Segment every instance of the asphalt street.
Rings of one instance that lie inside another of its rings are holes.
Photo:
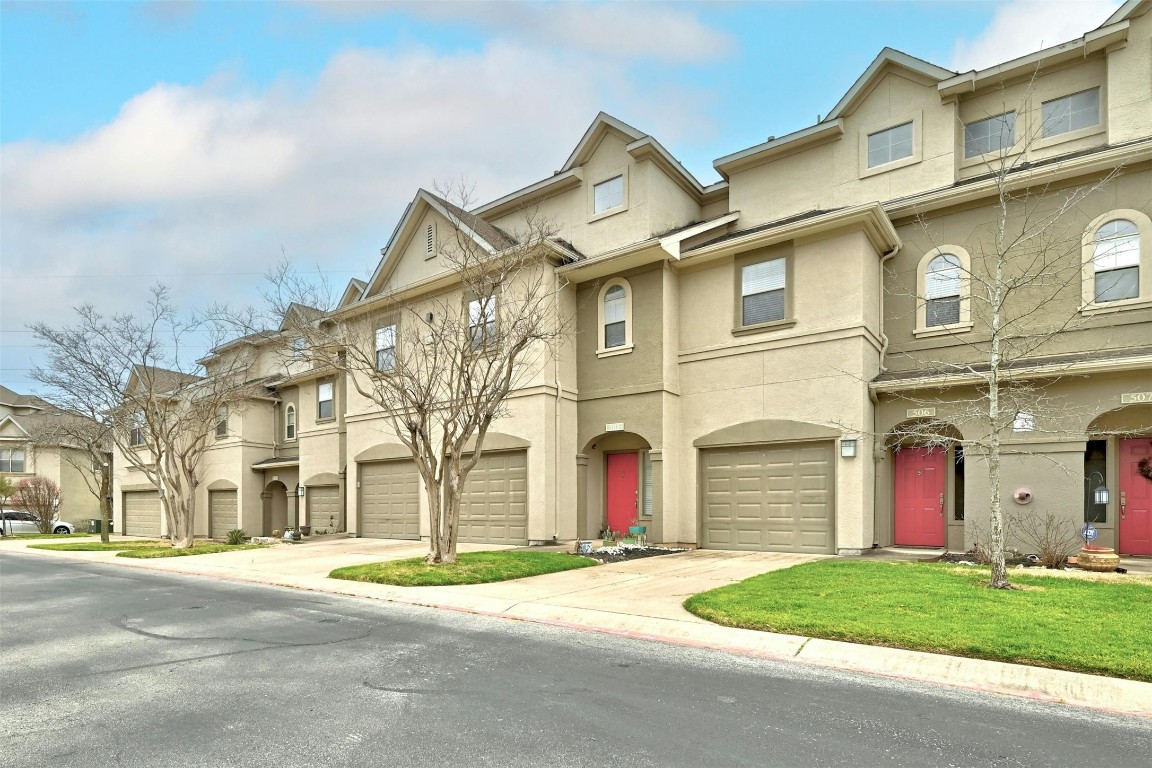
[[[1144,766],[1152,750],[1152,722],[1086,710],[761,660],[731,654],[478,616],[301,591],[8,554],[0,555],[0,764],[7,766],[870,766]]]

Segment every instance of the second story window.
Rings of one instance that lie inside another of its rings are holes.
[[[909,157],[913,156],[913,124],[912,121],[867,135],[867,167],[871,168]]]
[[[1137,298],[1140,290],[1140,234],[1136,223],[1125,219],[1112,219],[1098,228],[1094,236],[1094,252],[1093,256],[1095,301],[1099,303]]]
[[[786,312],[786,259],[779,258],[743,266],[741,272],[741,325],[748,326],[783,320]]]
[[[228,409],[226,405],[222,405],[217,408],[216,418],[215,434],[217,438],[223,438],[228,436]]]
[[[954,254],[941,254],[933,259],[928,265],[924,274],[925,308],[925,326],[930,327],[952,325],[960,322],[960,308],[962,281],[960,260]]]
[[[375,355],[376,369],[383,372],[392,371],[395,366],[396,327],[393,323],[377,329],[375,333]]]
[[[25,473],[25,451],[21,448],[5,448],[0,450],[0,472],[17,473]]]
[[[1099,87],[1048,101],[1042,103],[1042,132],[1044,137],[1050,137],[1097,125],[1100,121],[1100,110]]]
[[[594,185],[594,213],[598,214],[622,206],[624,202],[624,179],[621,175]]]
[[[319,383],[317,391],[317,418],[322,420],[325,419],[330,419],[334,417],[334,385],[332,381]]]
[[[605,349],[620,347],[626,343],[626,291],[622,285],[613,285],[606,292],[604,296],[604,336],[603,343]]]
[[[130,432],[130,446],[143,446],[145,443],[145,420],[142,413],[135,413],[132,417]]]
[[[285,410],[285,439],[290,441],[296,439],[296,410],[294,404],[289,404]]]
[[[496,297],[493,295],[482,298],[475,299],[469,302],[469,335],[473,349],[479,349],[490,345],[495,341],[496,333]]]
[[[1015,143],[1015,134],[1016,112],[1008,112],[981,120],[966,124],[964,128],[964,157],[970,158],[1011,148]]]

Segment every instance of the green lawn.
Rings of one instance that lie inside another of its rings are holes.
[[[203,544],[197,543],[192,548],[174,549],[170,546],[135,548],[120,551],[117,556],[121,557],[141,559],[148,559],[199,555],[255,549],[262,548],[257,544],[233,545],[214,543],[207,543]]]
[[[462,553],[455,564],[427,565],[422,558],[417,558],[339,568],[328,574],[332,578],[405,586],[444,586],[488,583],[521,578],[596,565],[594,560],[565,553],[518,551]]]
[[[91,541],[54,544],[41,544],[29,545],[30,548],[54,551],[116,551],[145,548],[171,547],[168,542],[157,540],[112,541],[106,544],[102,543],[97,539]]]
[[[692,596],[684,604],[686,609],[704,619],[729,626],[1018,663],[1152,681],[1152,585],[1145,579],[1105,581],[1010,573],[1010,580],[1024,590],[988,590],[988,569],[937,564],[831,561],[812,562]]]
[[[85,532],[78,532],[69,534],[52,534],[30,533],[10,534],[5,536],[3,540],[56,539],[81,538],[96,536],[99,534],[92,534]]]
[[[261,545],[230,545],[213,542],[196,543],[192,548],[180,549],[172,549],[170,542],[159,540],[117,541],[105,544],[97,541],[54,544],[45,544],[29,545],[29,548],[57,551],[116,551],[120,557],[144,559],[198,555],[258,548]]]

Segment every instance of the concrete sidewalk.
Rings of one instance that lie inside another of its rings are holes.
[[[334,538],[328,540],[192,557],[146,560],[116,558],[114,552],[48,552],[25,547],[42,541],[4,541],[0,550],[33,556],[106,563],[121,566],[297,588],[517,619],[790,661],[1090,707],[1152,718],[1152,684],[1029,666],[723,627],[705,621],[685,611],[680,603],[692,594],[746,579],[751,576],[820,558],[812,556],[770,553],[694,551],[491,584],[450,587],[401,587],[327,579],[328,572],[337,567],[421,556],[428,550],[425,542],[366,539]],[[509,547],[461,544],[461,552],[504,549]]]

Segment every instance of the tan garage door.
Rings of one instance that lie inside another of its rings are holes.
[[[527,545],[527,451],[512,451],[483,455],[469,474],[462,499],[459,534],[458,540],[462,542]]]
[[[359,498],[360,535],[366,537],[402,539],[419,539],[419,475],[412,460],[360,464],[359,470],[360,493]]]
[[[209,491],[210,537],[222,539],[227,537],[228,532],[238,528],[238,512],[237,491],[233,490]]]
[[[307,507],[309,523],[314,534],[320,530],[335,532],[340,524],[341,510],[339,486],[317,486],[307,488]]]
[[[706,449],[702,451],[701,547],[717,549],[815,553],[835,553],[834,461],[833,443],[809,443]]]
[[[160,519],[161,513],[158,491],[144,491],[142,492],[127,492],[123,493],[124,524],[124,534],[140,536],[157,537],[161,536],[161,528]]]

